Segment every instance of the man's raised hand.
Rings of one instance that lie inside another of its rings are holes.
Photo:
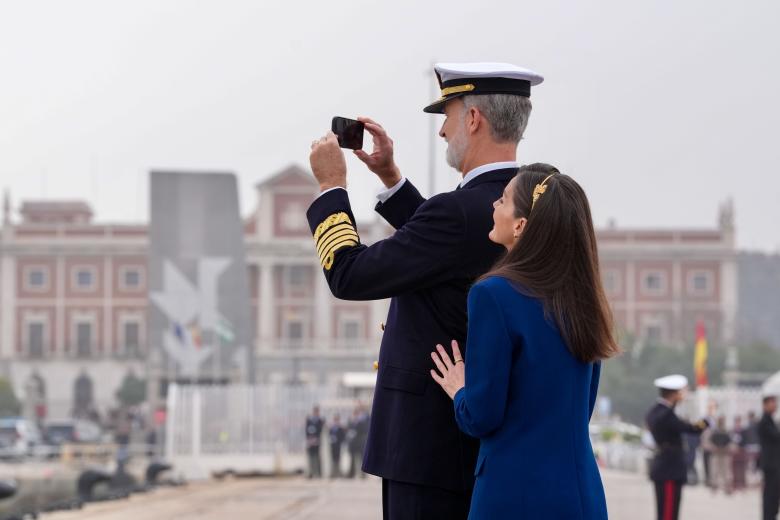
[[[402,178],[400,172],[393,159],[393,141],[387,134],[383,127],[371,119],[366,117],[358,117],[358,120],[364,123],[366,130],[372,135],[373,141],[373,149],[371,155],[362,150],[355,150],[354,153],[361,161],[365,163],[369,170],[376,174],[387,188],[395,186]]]
[[[337,187],[346,188],[346,167],[344,155],[338,143],[338,139],[334,133],[329,132],[325,136],[318,140],[313,141],[311,146],[310,163],[313,173],[320,186],[321,191]]]

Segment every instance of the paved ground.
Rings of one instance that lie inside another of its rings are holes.
[[[184,518],[203,520],[369,520],[380,519],[380,482],[373,478],[363,481],[310,481],[298,478],[238,480],[190,484],[184,488],[159,490],[147,495],[138,495],[124,501],[93,504],[80,511],[55,513],[43,515],[42,520],[167,520]],[[759,519],[760,497],[756,490],[732,496],[716,495],[702,488],[687,488],[683,497],[682,519],[724,520]],[[650,484],[644,479],[635,475],[605,471],[604,475],[611,520],[654,520],[654,504]]]

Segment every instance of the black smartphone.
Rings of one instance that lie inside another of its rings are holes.
[[[341,147],[355,150],[362,149],[363,145],[364,123],[359,121],[337,116],[332,118],[332,132],[337,135],[339,146]]]

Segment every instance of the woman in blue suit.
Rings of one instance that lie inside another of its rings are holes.
[[[439,344],[432,357],[437,369],[430,373],[454,401],[455,418],[462,431],[481,440],[469,520],[534,519],[607,519],[607,511],[602,483],[589,438],[588,425],[597,393],[601,361],[620,351],[612,335],[612,319],[600,279],[595,235],[586,194],[573,179],[542,163],[522,167],[494,205],[494,225],[489,238],[507,248],[507,254],[471,288],[468,299],[468,333],[464,359],[456,342],[452,342],[452,356]]]

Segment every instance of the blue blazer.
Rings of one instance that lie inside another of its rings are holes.
[[[588,426],[596,397],[600,371],[600,363],[587,364],[578,361],[567,348],[556,325],[545,317],[541,301],[523,294],[508,280],[498,277],[490,277],[472,286],[468,296],[469,323],[465,358],[466,385],[454,395],[455,416],[461,431],[480,439],[480,449],[475,473],[476,477],[469,519],[537,519],[542,520],[607,519],[607,510],[602,484],[590,441]]]
[[[463,188],[424,199],[408,179],[400,190],[376,209],[396,230],[392,236],[368,246],[361,242],[346,190],[337,189],[323,194],[312,203],[307,214],[325,276],[332,292],[338,299],[353,300],[392,298],[378,357],[378,374],[363,465],[364,471],[392,480],[466,493],[471,493],[479,441],[460,431],[453,416],[451,400],[429,376],[434,365],[429,355],[437,343],[449,347],[452,339],[465,341],[467,326],[466,301],[469,288],[476,278],[488,270],[504,249],[491,242],[487,236],[492,227],[492,204],[518,169],[511,168],[487,172],[474,179]]]

